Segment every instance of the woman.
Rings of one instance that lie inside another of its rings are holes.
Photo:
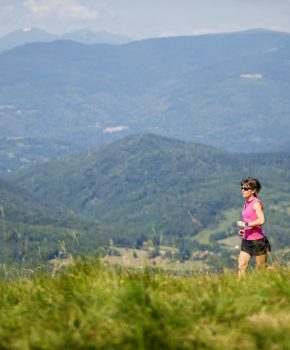
[[[267,255],[267,251],[271,251],[271,246],[263,232],[262,227],[265,221],[265,217],[262,203],[257,196],[261,188],[260,182],[254,178],[246,178],[241,181],[242,196],[245,200],[242,213],[243,221],[237,221],[237,226],[243,228],[239,233],[243,237],[240,254],[238,260],[239,275],[243,275],[247,269],[252,257],[255,256],[257,269],[262,269],[266,267]]]

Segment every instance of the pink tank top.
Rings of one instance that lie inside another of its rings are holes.
[[[260,202],[260,201],[256,196],[253,200],[245,202],[244,205],[242,213],[243,220],[247,222],[251,222],[256,220],[257,219],[257,215],[253,207],[256,202]],[[246,227],[244,228],[245,234],[244,232],[243,238],[246,240],[253,240],[262,239],[264,236],[261,225],[250,227]]]

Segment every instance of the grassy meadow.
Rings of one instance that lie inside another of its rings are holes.
[[[238,279],[235,272],[226,272],[222,274],[195,274],[179,275],[149,268],[138,269],[111,267],[97,260],[80,260],[59,273],[23,271],[16,276],[9,276],[9,270],[0,281],[0,349],[184,349],[290,349],[290,271],[286,268],[278,268],[274,271],[251,272],[244,278]]]

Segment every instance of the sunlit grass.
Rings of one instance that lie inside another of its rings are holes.
[[[240,279],[232,272],[217,275],[203,274],[188,276],[175,275],[152,269],[136,270],[103,266],[99,261],[80,261],[64,272],[56,274],[52,277],[50,273],[37,273],[32,277],[21,276],[11,281],[0,280],[0,349],[7,349],[239,349],[290,349],[290,320],[288,311],[290,307],[290,271],[282,268],[275,271],[251,272],[244,278]]]

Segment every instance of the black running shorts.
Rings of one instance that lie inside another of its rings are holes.
[[[242,240],[241,251],[243,251],[251,255],[252,256],[258,256],[267,254],[267,251],[271,251],[271,246],[267,238],[265,237],[261,238],[263,239],[253,240],[246,240],[244,239]]]

